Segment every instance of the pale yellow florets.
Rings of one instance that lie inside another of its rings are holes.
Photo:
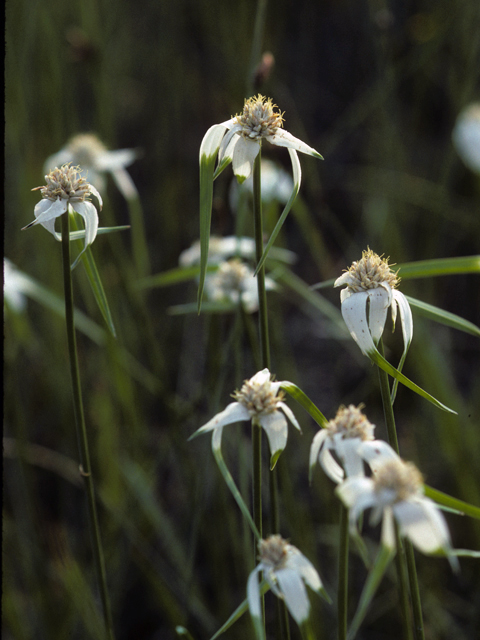
[[[45,177],[47,183],[46,186],[40,186],[31,190],[40,190],[42,197],[53,201],[59,198],[73,202],[83,202],[90,193],[90,184],[81,175],[81,170],[79,166],[72,166],[68,163],[60,168],[56,168],[47,175]]]
[[[284,400],[284,393],[280,390],[277,396],[275,387],[272,388],[272,384],[270,380],[266,380],[262,384],[254,379],[244,381],[240,391],[235,391],[232,395],[236,401],[243,405],[249,412],[252,417],[272,413],[277,410],[278,404]]]
[[[79,134],[70,139],[67,145],[67,149],[71,154],[72,158],[81,166],[85,168],[93,166],[98,156],[104,154],[107,150],[104,144],[98,139],[96,135],[86,133],[88,134]]]
[[[273,104],[271,99],[263,96],[260,94],[245,101],[243,113],[235,116],[237,124],[242,125],[242,135],[251,139],[273,136],[279,128],[283,127],[283,120],[282,113],[273,111],[278,106]]]
[[[388,264],[388,258],[384,259],[369,249],[362,252],[362,257],[360,261],[355,261],[342,277],[342,284],[346,284],[351,291],[355,293],[379,287],[386,283],[393,289],[398,285],[400,278],[391,269],[391,265]]]
[[[265,565],[271,566],[275,572],[283,568],[288,558],[288,549],[290,545],[279,535],[273,535],[265,540],[261,540],[258,545],[260,561]]]
[[[421,473],[413,463],[397,459],[393,459],[380,466],[374,477],[375,491],[378,493],[385,490],[392,491],[396,494],[395,502],[406,500],[420,492],[423,484],[423,478]]]
[[[221,263],[217,271],[213,277],[212,275],[212,280],[218,288],[226,297],[233,291],[241,291],[244,283],[247,277],[251,277],[251,272],[248,266],[239,260],[234,258]]]
[[[352,404],[347,407],[341,406],[338,410],[334,419],[329,421],[327,428],[330,432],[332,436],[337,433],[341,434],[343,439],[350,438],[359,438],[362,440],[373,440],[373,434],[374,426],[361,411],[362,405],[356,407]]]

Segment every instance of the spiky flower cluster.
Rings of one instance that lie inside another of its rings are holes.
[[[395,497],[391,502],[397,502],[407,500],[420,492],[423,484],[423,479],[422,475],[418,469],[413,463],[404,461],[400,459],[392,458],[379,467],[374,477],[374,489],[377,494],[385,491],[393,493]]]
[[[258,543],[259,555],[259,560],[266,566],[270,567],[275,571],[283,568],[288,559],[288,548],[290,546],[280,535],[272,535]]]
[[[232,395],[238,403],[244,406],[252,417],[265,415],[275,412],[283,401],[285,396],[284,392],[278,389],[278,384],[273,383],[270,379],[258,378],[254,377],[246,380],[239,391],[235,391]]]
[[[244,102],[243,113],[235,116],[235,123],[242,127],[241,134],[245,137],[252,139],[262,138],[275,135],[277,129],[283,127],[283,118],[281,112],[275,112],[274,109],[278,107],[272,103],[272,99],[260,95],[254,96]]]
[[[59,168],[55,167],[55,169],[45,176],[46,185],[35,188],[31,191],[40,190],[43,198],[53,201],[58,199],[67,200],[72,203],[77,202],[84,202],[92,191],[91,186],[81,174],[81,170],[79,166],[73,166],[69,163]]]
[[[89,133],[81,133],[83,134],[78,134],[71,139],[68,145],[68,150],[71,155],[80,166],[89,167],[94,166],[99,156],[103,154],[107,153],[107,148],[99,139],[96,135]]]
[[[348,407],[340,406],[334,419],[329,421],[327,427],[331,435],[339,434],[342,439],[351,438],[359,438],[363,441],[373,439],[373,432],[375,427],[361,411],[362,404],[356,407],[351,403]]]
[[[396,287],[400,280],[396,273],[392,271],[391,267],[388,263],[388,258],[384,259],[370,249],[362,252],[362,257],[359,261],[355,261],[342,277],[337,280],[335,286],[342,284],[346,284],[352,293],[356,293],[380,287],[387,283],[392,289]]]

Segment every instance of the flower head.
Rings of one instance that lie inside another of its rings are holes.
[[[82,133],[72,137],[66,145],[60,151],[49,157],[45,163],[45,172],[49,171],[54,167],[69,163],[82,166],[82,174],[86,179],[88,171],[88,181],[100,190],[105,190],[105,184],[104,173],[111,173],[119,189],[126,199],[137,196],[137,190],[130,176],[125,169],[137,158],[137,151],[130,149],[125,149],[109,151],[96,135],[89,133]]]
[[[268,436],[271,455],[271,469],[275,465],[279,456],[286,446],[288,433],[286,416],[295,427],[300,431],[300,427],[291,409],[283,402],[284,394],[280,389],[282,382],[278,381],[272,381],[270,371],[266,368],[245,381],[240,390],[235,391],[233,395],[235,402],[231,403],[222,411],[194,433],[192,437],[208,432],[213,431],[216,449],[220,447],[223,426],[240,421],[250,420],[263,428]]]
[[[310,474],[318,460],[327,475],[335,482],[340,483],[344,478],[346,473],[347,477],[364,475],[363,460],[358,451],[362,442],[374,440],[373,432],[375,428],[361,411],[362,406],[349,405],[348,407],[340,406],[334,419],[329,421],[326,427],[318,431],[313,440],[310,451]],[[342,462],[344,469],[338,464],[332,455],[332,450]]]
[[[248,313],[252,313],[258,310],[258,291],[257,282],[251,267],[237,258],[234,258],[220,263],[216,272],[207,275],[205,282],[205,289],[208,299],[214,302],[224,302],[237,306],[241,302],[244,308]],[[266,290],[273,290],[276,286],[275,282],[267,277],[265,281]]]
[[[305,583],[314,591],[328,599],[317,571],[309,560],[294,546],[290,544],[279,535],[273,535],[258,543],[259,555],[259,563],[249,576],[247,587],[247,596],[250,612],[254,621],[261,619],[261,611],[258,578],[257,574],[262,570],[265,579],[276,596],[283,599],[291,615],[296,621],[300,625],[308,619],[310,612],[310,603],[305,587]]]
[[[243,182],[252,173],[254,161],[260,150],[261,143],[264,138],[273,145],[287,147],[290,152],[292,163],[298,164],[297,151],[319,158],[323,157],[315,150],[283,129],[283,114],[275,109],[277,108],[270,99],[259,94],[245,101],[243,112],[220,124],[212,126],[204,136],[200,150],[200,161],[203,155],[210,157],[218,153],[219,166],[226,165],[231,161],[233,165],[233,170],[239,182]]]
[[[391,313],[394,328],[397,314],[397,305],[400,312],[404,344],[404,357],[412,340],[413,332],[413,323],[410,307],[404,295],[396,289],[399,279],[386,260],[369,249],[363,252],[361,260],[354,262],[350,268],[333,283],[335,287],[347,285],[341,292],[341,308],[343,317],[352,336],[366,356],[376,351],[376,345],[382,336],[386,320],[388,308],[391,307]]]
[[[413,463],[403,461],[392,451],[387,455],[385,447],[373,464],[375,470],[372,477],[350,477],[337,487],[336,492],[344,503],[350,509],[349,518],[352,532],[356,532],[356,522],[361,513],[368,508],[372,508],[371,524],[377,524],[382,518],[382,542],[387,548],[395,549],[395,536],[393,524],[393,517],[397,521],[401,535],[407,537],[422,553],[450,555],[451,547],[450,536],[444,517],[435,503],[423,495],[423,477]],[[455,559],[450,556],[452,566]],[[369,454],[373,453],[372,447]]]
[[[60,168],[56,168],[44,177],[48,184],[32,189],[41,191],[42,199],[35,207],[34,214],[36,219],[24,228],[24,230],[39,223],[58,239],[60,239],[55,230],[55,219],[67,212],[75,211],[83,217],[85,222],[85,248],[93,242],[97,234],[98,224],[98,216],[96,208],[88,199],[91,194],[95,195],[99,202],[101,210],[103,204],[101,196],[95,187],[87,182],[82,176],[80,167],[67,164]]]

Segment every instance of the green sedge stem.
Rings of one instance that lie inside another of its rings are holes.
[[[267,0],[258,0],[255,20],[250,62],[247,81],[247,95],[252,96],[255,91],[255,71],[260,59],[262,46],[264,29],[266,18],[267,4]]]
[[[131,222],[132,236],[132,242],[133,256],[136,269],[136,274],[138,278],[143,278],[148,277],[151,273],[150,262],[144,222],[144,217],[139,196],[135,193],[130,196],[127,200]]]
[[[348,561],[349,541],[348,512],[347,508],[342,503],[340,506],[340,538],[339,555],[338,578],[338,600],[337,607],[338,629],[338,640],[346,640],[347,636],[347,616],[348,594]]]
[[[408,622],[410,618],[409,607],[409,598],[406,577],[407,573],[410,586],[410,595],[412,599],[413,618],[416,640],[424,640],[423,619],[417,575],[412,545],[409,540],[404,540],[404,546],[397,530],[397,555],[396,560],[398,577],[400,584],[400,594],[408,636],[411,639],[411,630]],[[378,366],[379,379],[387,431],[387,437],[390,445],[400,456],[394,415],[389,384],[388,374]],[[378,350],[384,358],[383,342],[380,338],[378,345]]]
[[[95,565],[103,608],[106,630],[106,637],[110,640],[114,640],[113,623],[107,586],[105,565],[97,514],[93,480],[91,468],[81,389],[79,368],[77,355],[74,319],[73,291],[70,262],[69,219],[69,210],[62,215],[62,244],[65,302],[65,315],[73,395],[75,423],[81,464],[80,471],[85,484],[89,516],[90,531],[92,540]]]

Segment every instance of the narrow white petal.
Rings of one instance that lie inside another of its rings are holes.
[[[265,137],[272,144],[277,146],[290,148],[295,150],[321,159],[323,157],[314,149],[299,139],[295,137],[287,131],[283,129],[277,129],[277,132],[272,136]]]
[[[227,127],[225,123],[214,125],[208,129],[203,139],[200,148],[199,155],[200,163],[202,159],[202,156],[206,156],[208,159],[216,156],[218,152],[220,144],[224,136],[227,129]]]
[[[336,461],[333,457],[328,447],[324,446],[320,453],[319,461],[324,471],[332,481],[338,484],[342,482],[345,478],[345,474],[343,469]]]
[[[386,441],[379,440],[362,442],[359,448],[358,453],[369,465],[374,473],[378,472],[379,467],[389,460],[396,459],[400,461],[400,457]]]
[[[35,206],[34,214],[36,218],[35,224],[39,223],[43,225],[47,222],[61,216],[67,209],[68,200],[59,198],[53,202],[47,199],[44,199]]]
[[[334,284],[334,288],[339,286],[348,285],[350,282],[351,277],[348,271],[346,271],[339,277],[335,280]]]
[[[91,202],[85,201],[86,202],[76,203],[74,207],[75,211],[83,217],[85,222],[85,247],[93,243],[97,234],[98,226],[98,215],[97,210]]]
[[[288,567],[296,570],[310,588],[318,593],[322,590],[322,582],[317,571],[311,562],[295,547],[290,546],[289,553],[289,558],[287,562]]]
[[[95,158],[95,169],[102,171],[114,171],[129,166],[136,159],[138,154],[136,150],[132,149],[119,149],[121,150],[107,151],[102,153]]]
[[[341,309],[342,315],[349,330],[353,338],[357,343],[364,354],[367,355],[376,349],[367,323],[366,306],[368,296],[368,292],[360,292],[352,295],[346,300],[342,302]]]
[[[293,178],[294,184],[294,190],[297,194],[300,188],[301,180],[302,175],[300,162],[297,154],[295,150],[289,148],[288,150],[290,157],[292,165]]]
[[[394,298],[398,304],[400,315],[404,344],[406,350],[409,347],[413,337],[413,320],[410,306],[405,296],[397,290],[393,290],[393,294]]]
[[[279,404],[278,402],[278,407],[282,409],[285,414],[292,424],[301,432],[301,429],[299,424],[291,409],[284,402],[280,402]]]
[[[427,498],[420,496],[415,499],[396,503],[393,507],[394,514],[399,524],[402,535],[407,536],[418,549],[424,553],[433,553],[441,551],[448,551],[450,548],[450,535],[444,518],[441,512],[432,501]]]
[[[242,182],[249,177],[253,169],[253,164],[260,150],[260,144],[256,141],[239,136],[239,139],[236,144],[234,150],[232,162],[234,174],[239,182]]]
[[[249,412],[244,406],[237,402],[231,402],[226,408],[195,432],[195,435],[199,435],[238,421],[250,420],[251,418]]]
[[[261,568],[261,564],[250,573],[247,584],[247,596],[248,604],[251,616],[260,619],[261,617],[261,612],[260,595],[259,586],[258,573]]]
[[[269,441],[271,456],[274,457],[276,453],[285,449],[288,435],[288,430],[286,418],[280,411],[275,411],[259,418],[259,421],[266,433]]]
[[[381,538],[383,545],[390,549],[396,549],[396,542],[394,524],[392,508],[390,507],[386,507],[383,512],[383,517]]]
[[[309,465],[310,471],[316,463],[317,463],[320,451],[325,441],[328,436],[328,429],[320,429],[315,435],[312,442],[310,450]]]
[[[375,344],[377,344],[383,333],[389,305],[390,301],[390,297],[388,291],[382,287],[377,287],[379,288],[369,290],[368,294],[369,304],[369,326],[372,337]]]
[[[235,146],[239,139],[238,132],[242,127],[239,125],[233,127],[227,132],[222,141],[219,148],[218,157],[218,162],[220,163],[226,158],[232,159]]]
[[[300,625],[308,619],[310,611],[310,604],[306,589],[302,579],[295,569],[285,568],[276,571],[276,576],[287,607],[290,613],[295,620]]]
[[[359,447],[362,442],[359,438],[346,438],[344,439],[338,439],[336,449],[337,453],[343,464],[347,477],[364,476],[364,469],[363,460],[359,454]]]
[[[224,426],[220,426],[213,430],[212,439],[211,445],[214,452],[217,451],[221,450],[221,443],[223,431]]]
[[[138,192],[136,187],[129,173],[125,169],[121,168],[122,169],[112,170],[112,176],[119,190],[125,198],[127,200],[138,197]]]
[[[270,380],[270,372],[268,368],[264,368],[264,369],[256,373],[250,380],[251,383],[256,384],[262,385],[269,380]]]

